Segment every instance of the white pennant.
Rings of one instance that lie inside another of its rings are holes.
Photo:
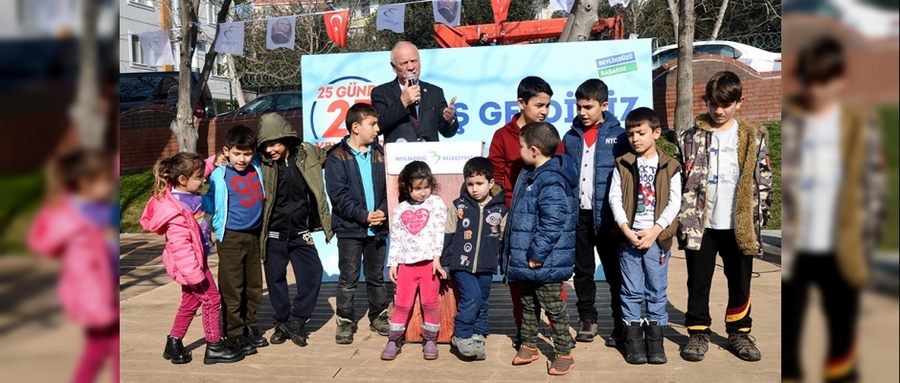
[[[573,6],[575,0],[550,0],[552,10],[562,11],[566,13],[570,13]],[[612,1],[616,0],[609,0]]]
[[[621,5],[625,8],[627,8],[631,0],[609,0],[609,4],[612,8],[613,7],[617,5]]]
[[[145,62],[150,65],[162,66],[167,65],[174,65],[175,63],[171,45],[168,35],[168,31],[164,30],[158,30],[156,31],[137,33]]]
[[[376,25],[376,30],[390,30],[396,33],[404,33],[405,8],[406,4],[390,4],[388,5],[380,5],[377,10]]]
[[[461,0],[433,0],[433,14],[436,23],[442,23],[451,26],[460,26],[461,6]]]
[[[295,37],[296,15],[272,18],[267,20],[267,26],[266,45],[267,49],[272,50],[280,48],[285,48],[293,50],[295,45]]]
[[[230,54],[236,56],[242,56],[244,51],[244,46],[245,26],[243,21],[236,21],[238,22],[219,23],[216,41],[214,48],[215,52]]]

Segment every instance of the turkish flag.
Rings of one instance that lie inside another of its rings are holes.
[[[329,38],[338,46],[342,48],[346,48],[347,42],[347,32],[349,21],[349,9],[345,9],[324,13],[324,20]]]
[[[495,24],[499,24],[507,19],[508,12],[511,0],[491,0],[491,4],[493,11],[494,18]]]

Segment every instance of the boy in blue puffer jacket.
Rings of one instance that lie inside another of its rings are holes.
[[[454,320],[454,335],[451,342],[463,356],[480,360],[485,359],[485,349],[486,337],[489,332],[488,319],[488,302],[493,276],[497,271],[503,226],[507,212],[503,187],[495,183],[492,162],[484,157],[474,157],[466,162],[463,169],[464,183],[458,199],[454,200],[447,220],[443,254],[441,258],[442,266],[449,269],[458,287],[459,295],[457,306],[457,314]]]
[[[520,139],[521,155],[526,166],[518,178],[514,191],[514,197],[504,235],[503,266],[506,277],[509,281],[520,281],[523,309],[522,344],[513,361],[513,365],[524,365],[537,360],[540,356],[537,346],[538,321],[535,314],[535,298],[539,301],[551,323],[551,337],[556,355],[548,371],[550,375],[566,375],[574,366],[574,360],[570,353],[575,343],[569,331],[569,320],[565,303],[561,297],[562,282],[568,280],[573,274],[575,251],[575,228],[577,216],[577,200],[573,191],[578,182],[574,165],[565,155],[553,156],[560,141],[558,131],[549,123],[537,122],[525,125],[521,130]]]

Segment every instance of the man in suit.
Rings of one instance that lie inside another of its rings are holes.
[[[396,75],[396,79],[374,88],[371,94],[372,103],[379,113],[378,124],[385,138],[386,143],[401,142],[438,141],[438,134],[448,138],[454,136],[459,128],[454,106],[455,97],[447,104],[442,89],[435,85],[418,80],[420,73],[420,61],[417,47],[410,42],[402,41],[394,45],[391,51],[391,65]]]

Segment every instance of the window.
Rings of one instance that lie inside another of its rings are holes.
[[[277,103],[276,111],[282,111],[294,109],[298,109],[302,107],[302,99],[300,94],[284,94],[279,96]]]
[[[217,19],[217,15],[219,11],[220,6],[213,4],[211,1],[207,3],[206,11],[207,9],[207,23],[213,25],[215,24]]]
[[[140,6],[144,7],[153,8],[154,6],[155,0],[129,0],[129,3],[136,6]]]
[[[135,64],[145,65],[144,59],[142,55],[141,47],[138,35],[132,34],[130,37],[131,62]]]
[[[215,63],[213,67],[213,76],[228,77],[228,69],[227,56],[221,53],[217,53],[215,60]]]
[[[730,46],[721,44],[709,44],[707,45],[703,45],[695,46],[694,50],[694,54],[709,54],[718,55],[731,58],[735,58],[736,57],[734,48]]]
[[[240,114],[255,113],[265,113],[272,110],[273,97],[261,97],[255,100],[254,100],[247,104],[240,110]]]

